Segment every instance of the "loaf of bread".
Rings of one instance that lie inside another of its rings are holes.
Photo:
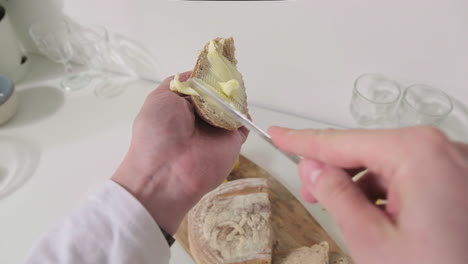
[[[248,116],[247,98],[243,78],[237,67],[237,61],[235,57],[235,52],[234,39],[232,38],[217,38],[210,41],[206,44],[199,55],[195,66],[189,78],[186,82],[181,82],[177,74],[170,85],[170,90],[180,93],[189,95],[195,109],[199,116],[207,122],[215,126],[229,130],[235,130],[242,126],[240,122],[228,115],[218,106],[213,102],[202,96],[193,89],[193,85],[189,80],[195,78],[203,83],[216,94],[244,115]]]
[[[271,258],[272,234],[270,223],[270,205],[266,180],[262,179],[242,179],[223,184],[213,191],[204,196],[196,206],[188,214],[188,233],[190,252],[198,264],[271,264]]]

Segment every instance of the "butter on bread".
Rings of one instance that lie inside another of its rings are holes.
[[[266,180],[262,179],[241,179],[222,184],[218,188],[204,196],[196,206],[188,214],[188,234],[190,250],[193,257],[198,264],[271,264],[272,232],[270,222],[270,205]]]
[[[228,115],[215,104],[199,95],[192,87],[190,79],[195,78],[206,86],[236,109],[245,115],[248,115],[247,98],[243,78],[237,67],[237,61],[235,57],[235,52],[234,39],[232,38],[217,38],[209,41],[199,55],[195,66],[189,78],[186,82],[181,82],[178,75],[171,81],[170,86],[171,90],[182,94],[189,95],[197,113],[203,119],[214,126],[230,130],[235,130],[241,127],[242,124]]]

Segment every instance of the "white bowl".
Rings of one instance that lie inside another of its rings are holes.
[[[14,116],[17,110],[18,104],[17,95],[16,95],[13,82],[4,76],[0,75],[0,125],[4,124]]]

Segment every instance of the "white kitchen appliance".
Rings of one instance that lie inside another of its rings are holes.
[[[17,36],[12,27],[12,25],[9,19],[7,10],[5,6],[0,3],[0,75],[3,75],[16,82],[22,79],[26,73],[27,63],[27,58],[21,44],[18,39]]]

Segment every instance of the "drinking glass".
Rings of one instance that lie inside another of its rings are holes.
[[[404,92],[398,112],[399,120],[399,127],[418,125],[429,125],[438,126],[441,121],[452,111],[453,107],[452,101],[447,94],[440,90],[424,84],[418,84],[408,87]]]
[[[35,22],[30,28],[29,32],[33,40],[40,52],[52,61],[63,64],[67,76],[64,77],[61,82],[61,86],[64,90],[71,91],[79,90],[87,86],[90,82],[89,76],[82,74],[73,74],[73,68],[71,62],[74,52],[73,48],[70,42],[70,29],[66,21],[62,19],[63,20],[55,21],[50,20]]]
[[[354,86],[350,107],[350,111],[353,117],[360,127],[371,128],[389,128],[396,127],[398,123],[397,121],[396,110],[401,93],[400,86],[396,82],[389,79],[384,76],[376,74],[363,74],[356,79]]]

